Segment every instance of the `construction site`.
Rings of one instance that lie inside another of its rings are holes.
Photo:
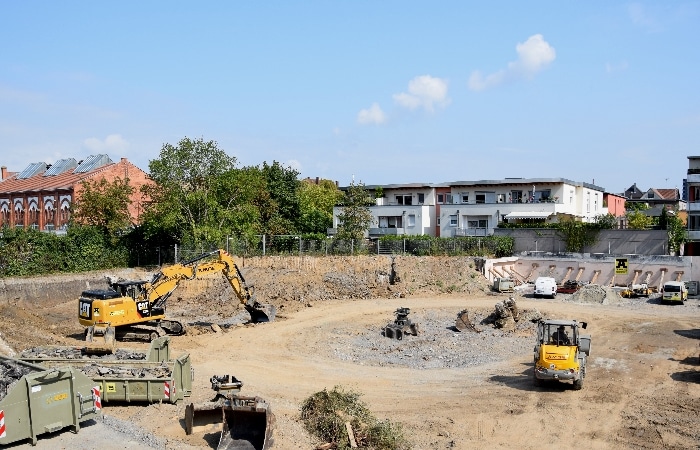
[[[268,436],[247,438],[253,448],[298,449],[352,448],[352,442],[327,442],[309,432],[301,417],[300,406],[311,394],[338,386],[354,390],[379,419],[399,423],[412,449],[538,448],[552,446],[597,448],[695,448],[700,440],[700,301],[694,295],[679,304],[663,303],[659,292],[666,281],[698,281],[692,258],[582,255],[556,256],[524,254],[517,257],[493,260],[465,257],[362,256],[352,257],[267,257],[236,260],[246,280],[255,287],[256,301],[275,307],[274,321],[251,323],[250,307],[238,300],[226,278],[216,274],[183,281],[168,299],[168,319],[182,323],[186,332],[145,343],[117,340],[115,352],[97,357],[75,351],[86,346],[84,326],[78,321],[80,292],[107,289],[110,278],[148,279],[152,272],[134,269],[115,272],[3,280],[0,284],[0,354],[11,361],[4,373],[0,409],[16,396],[32,397],[37,378],[46,383],[55,371],[73,371],[84,402],[82,419],[40,421],[6,447],[11,448],[121,449],[126,448],[186,449],[221,448],[222,419],[203,418],[228,404],[235,413],[251,412],[244,428],[264,429]],[[586,323],[587,354],[583,387],[567,382],[533,383],[533,349],[541,321]],[[559,286],[577,286],[552,298],[533,298],[533,282],[539,277],[553,277]],[[628,298],[619,294],[628,286],[648,284],[648,295]],[[495,289],[498,279],[511,280],[504,290]],[[357,447],[361,446],[359,431],[350,429]],[[3,411],[22,409],[20,400]],[[5,419],[6,431],[17,422]],[[60,398],[60,389],[48,398]]]

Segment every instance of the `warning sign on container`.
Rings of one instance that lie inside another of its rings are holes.
[[[615,274],[627,275],[628,273],[628,262],[627,258],[616,258],[615,261]]]

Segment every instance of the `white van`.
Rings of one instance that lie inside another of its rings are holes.
[[[543,296],[555,298],[557,293],[557,285],[555,279],[551,277],[538,277],[535,282],[534,297],[537,298]]]
[[[683,304],[687,298],[688,294],[687,287],[684,282],[674,281],[669,281],[663,284],[662,296],[661,300],[664,302],[678,302]]]

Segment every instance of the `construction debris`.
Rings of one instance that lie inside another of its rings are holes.
[[[496,304],[495,309],[496,319],[493,324],[498,328],[509,329],[514,329],[516,324],[520,319],[520,312],[515,301],[514,297],[509,297],[508,299]]]
[[[396,318],[393,323],[388,324],[384,329],[384,335],[389,338],[393,339],[402,340],[404,335],[411,334],[416,337],[419,332],[418,325],[413,323],[408,318],[408,314],[410,313],[410,309],[406,307],[400,307],[395,312]]]
[[[474,324],[470,320],[468,316],[468,310],[464,309],[458,313],[455,325],[455,327],[459,332],[466,330],[478,333],[482,332],[474,326]]]

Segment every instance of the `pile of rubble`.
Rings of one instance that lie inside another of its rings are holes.
[[[68,347],[46,346],[40,346],[28,349],[21,352],[21,358],[30,359],[89,359],[112,360],[146,360],[146,353],[139,351],[133,351],[125,349],[117,349],[111,354],[91,354],[85,347]]]
[[[114,366],[107,366],[94,363],[76,368],[90,378],[101,377],[130,378],[166,378],[171,376],[172,372],[171,368],[164,364],[154,367],[136,367]]]
[[[14,385],[18,381],[24,376],[32,372],[33,369],[13,361],[1,360],[0,363],[0,401],[4,398]]]

